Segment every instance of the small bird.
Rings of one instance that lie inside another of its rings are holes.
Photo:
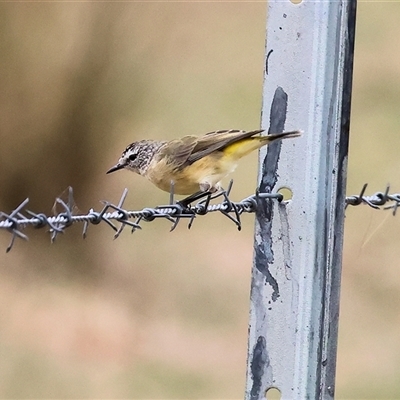
[[[145,177],[157,187],[164,191],[170,192],[172,186],[175,194],[184,195],[191,195],[199,193],[213,193],[221,189],[220,181],[230,173],[234,171],[240,159],[251,152],[278,139],[293,138],[302,135],[299,130],[261,136],[262,130],[247,131],[241,130],[217,130],[200,137],[194,136],[186,136],[180,139],[168,141],[144,140],[131,143],[123,152],[117,164],[108,170],[106,174],[122,169],[128,169]]]

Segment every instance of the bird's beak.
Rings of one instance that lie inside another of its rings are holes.
[[[122,164],[116,164],[116,165],[110,168],[106,173],[107,174],[111,173],[113,172],[124,168],[124,165]]]

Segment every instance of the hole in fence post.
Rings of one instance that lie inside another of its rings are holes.
[[[283,201],[290,201],[292,199],[293,195],[293,193],[291,189],[287,187],[282,187],[277,190],[277,193],[281,194],[283,197]]]
[[[266,399],[269,400],[281,400],[281,393],[279,389],[272,387],[268,389],[267,388],[266,395]]]

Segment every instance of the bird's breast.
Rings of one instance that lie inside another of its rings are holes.
[[[229,157],[224,157],[223,152],[217,152],[204,157],[190,165],[184,166],[180,168],[175,168],[173,164],[164,159],[151,162],[146,172],[145,176],[155,185],[162,190],[169,192],[171,188],[171,181],[174,181],[174,193],[178,194],[187,195],[192,194],[198,191],[200,183],[206,182],[213,186],[222,180],[225,176],[234,171],[236,167],[237,163]]]

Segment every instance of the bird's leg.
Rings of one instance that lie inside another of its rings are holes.
[[[214,193],[219,190],[217,186],[213,186],[208,183],[209,182],[203,182],[199,184],[200,188],[201,191],[204,192]]]
[[[185,208],[188,208],[188,205],[207,196],[211,195],[211,192],[209,191],[203,191],[201,190],[177,202],[178,204]]]
[[[209,195],[209,199],[208,197],[207,202],[218,198],[222,196],[224,197],[226,201],[230,202],[229,197],[233,184],[233,180],[231,180],[226,190],[219,184],[215,185],[212,189],[208,191]],[[202,200],[203,204],[206,200]]]
[[[183,206],[187,207],[189,204],[208,196],[211,200],[211,196],[215,193],[218,192],[222,189],[221,188],[219,184],[215,185],[214,186],[207,182],[203,182],[199,184],[200,189],[201,190],[179,201],[178,203]],[[217,198],[220,194],[216,196]]]

